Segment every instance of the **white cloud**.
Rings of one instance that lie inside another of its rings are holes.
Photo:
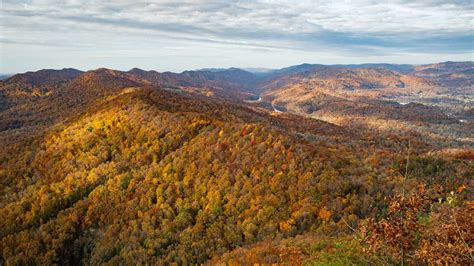
[[[141,49],[133,53],[154,54],[171,46],[186,47],[191,54],[214,49],[214,53],[223,53],[254,52],[256,48],[283,54],[292,53],[305,54],[317,52],[335,56],[359,56],[361,61],[369,56],[416,53],[451,54],[467,54],[472,51],[472,34],[474,19],[474,8],[471,0],[449,2],[433,0],[406,1],[402,0],[388,1],[362,0],[345,1],[305,0],[297,1],[289,0],[275,1],[267,0],[245,1],[205,1],[101,0],[4,0],[0,13],[2,50],[19,51],[12,46],[31,47],[24,52],[33,54],[36,46],[69,48],[80,54],[81,46],[85,55],[92,50],[115,54],[119,51],[130,51],[137,47]],[[181,62],[183,69],[186,62]],[[247,58],[250,62],[255,59]]]

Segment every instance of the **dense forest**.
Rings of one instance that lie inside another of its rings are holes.
[[[14,77],[2,83],[0,98],[7,107],[1,111],[0,194],[0,265],[59,264],[188,264],[201,263],[376,264],[473,264],[474,206],[473,202],[474,152],[470,143],[423,134],[415,130],[395,131],[337,125],[292,112],[280,113],[272,112],[270,103],[245,103],[240,100],[253,91],[250,81],[242,85],[245,90],[235,91],[237,80],[248,75],[234,69],[232,73],[190,73],[162,76],[137,70],[122,72],[101,69],[85,73],[68,70],[66,74],[48,76],[47,87],[30,77]],[[425,115],[420,118],[405,108],[399,113],[400,119],[426,120],[449,124],[447,116],[427,107],[410,106]],[[212,92],[211,96],[192,88],[205,87]],[[382,107],[393,115],[398,107]]]

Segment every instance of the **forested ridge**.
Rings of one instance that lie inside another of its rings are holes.
[[[258,105],[247,105],[228,99],[157,86],[125,73],[100,70],[80,75],[54,89],[50,95],[31,98],[8,98],[11,105],[19,101],[26,106],[42,102],[46,109],[42,122],[31,128],[42,129],[30,134],[25,130],[31,126],[28,113],[24,113],[25,120],[17,119],[23,126],[18,130],[6,123],[3,138],[5,144],[0,155],[0,264],[162,264],[175,262],[179,264],[204,263],[299,263],[333,262],[337,258],[341,264],[396,264],[401,260],[410,263],[472,263],[473,226],[472,222],[473,150],[467,146],[449,150],[449,143],[434,141],[414,132],[403,134],[368,130],[360,132],[318,120],[287,113],[275,114]],[[1,114],[8,118],[23,111],[8,110]]]

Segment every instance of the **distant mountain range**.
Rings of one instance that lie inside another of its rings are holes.
[[[0,73],[0,80],[3,80],[8,78],[16,74],[12,74]]]
[[[443,86],[461,86],[472,85],[473,66],[474,62],[446,62],[434,64],[420,65],[372,63],[366,64],[339,64],[333,65],[311,64],[306,64],[296,65],[280,69],[254,68],[207,68],[191,71],[185,71],[181,73],[149,71],[142,70],[137,68],[131,69],[128,73],[140,75],[159,83],[171,83],[176,82],[176,84],[197,83],[211,82],[217,80],[228,82],[232,80],[240,85],[244,83],[249,84],[255,84],[273,78],[310,71],[313,72],[319,69],[325,69],[326,73],[329,69],[381,69],[393,71],[402,74],[426,78],[438,82]],[[45,75],[46,79],[43,83],[48,83],[48,76],[52,70],[41,70],[37,72],[28,72],[20,75],[25,79],[34,79],[34,76],[41,76]],[[60,75],[70,75],[82,73],[82,71],[71,69],[63,69],[62,73],[56,72]],[[10,74],[0,75],[3,80],[16,75]]]
[[[420,65],[404,64],[373,63],[355,64],[334,64],[330,65],[322,64],[312,64],[306,63],[278,69],[262,68],[241,68],[241,69],[252,73],[259,74],[264,73],[269,75],[282,73],[287,74],[300,72],[311,69],[318,68],[328,68],[326,67],[341,68],[363,69],[367,68],[376,69],[385,69],[394,71],[405,74],[414,73],[422,69],[444,69],[447,71],[466,69],[472,68],[473,61],[459,62],[453,62],[449,61],[440,63]],[[204,68],[197,71],[207,71],[218,72],[228,70],[225,68]]]

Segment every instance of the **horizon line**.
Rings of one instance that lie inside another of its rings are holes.
[[[57,71],[70,69],[73,70],[77,70],[83,72],[96,71],[102,69],[112,70],[124,72],[128,72],[132,70],[136,69],[144,71],[154,71],[160,73],[164,73],[168,72],[170,73],[181,74],[185,72],[192,71],[203,71],[216,72],[228,70],[233,69],[237,69],[253,73],[252,71],[248,71],[248,69],[258,69],[267,70],[262,73],[298,66],[309,65],[330,67],[333,66],[342,66],[343,69],[345,65],[346,66],[378,65],[410,66],[418,66],[438,64],[449,63],[474,63],[474,60],[456,61],[447,60],[447,61],[436,62],[430,63],[416,64],[406,63],[391,63],[377,62],[355,63],[350,63],[346,64],[342,63],[332,64],[308,63],[303,63],[285,66],[280,68],[270,68],[262,66],[237,67],[233,66],[227,67],[205,67],[193,69],[189,69],[181,71],[182,72],[164,70],[166,71],[159,71],[155,69],[145,69],[138,67],[133,67],[129,69],[118,69],[106,67],[101,67],[84,70],[84,69],[74,67],[52,68],[41,68],[34,70],[30,70],[23,72],[1,72],[0,75],[8,75],[12,76],[17,74],[21,74],[32,73],[44,70],[52,70]]]

